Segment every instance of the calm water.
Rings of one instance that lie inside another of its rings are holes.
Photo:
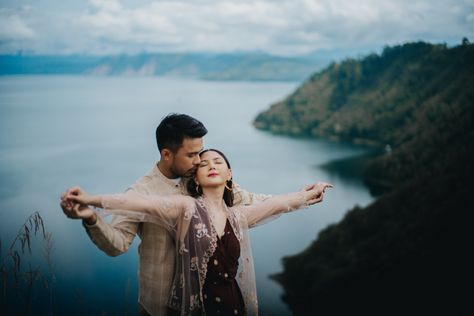
[[[362,153],[364,149],[348,145],[276,136],[255,130],[251,124],[253,118],[272,103],[284,98],[295,89],[298,83],[209,82],[175,79],[149,78],[100,78],[90,77],[30,76],[26,77],[0,77],[0,236],[4,250],[12,241],[20,226],[32,212],[39,211],[53,237],[54,245],[52,260],[56,278],[53,289],[54,309],[57,314],[132,315],[136,312],[137,289],[138,237],[128,253],[114,258],[106,256],[91,243],[80,222],[66,219],[58,205],[60,193],[70,186],[79,185],[93,193],[110,193],[122,191],[137,178],[148,171],[159,157],[154,138],[154,131],[161,118],[170,112],[186,113],[198,118],[207,126],[209,133],[205,139],[205,146],[219,148],[227,154],[233,167],[234,180],[249,191],[273,194],[299,190],[303,185],[320,180],[332,182],[336,187],[327,194],[324,203],[281,217],[277,220],[254,229],[251,236],[255,262],[261,314],[266,315],[286,315],[291,313],[279,297],[283,290],[267,276],[281,270],[281,258],[304,250],[328,224],[339,221],[348,209],[357,204],[363,206],[373,200],[359,179],[345,179],[328,173],[317,166],[329,161]],[[49,303],[33,301],[39,315]],[[37,263],[44,262],[39,251]]]

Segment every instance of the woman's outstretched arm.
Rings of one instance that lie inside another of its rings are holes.
[[[135,192],[129,192],[122,194],[100,195],[89,195],[78,186],[69,190],[65,197],[66,200],[80,205],[88,205],[103,208],[110,213],[116,214],[139,219],[145,221],[168,225],[173,227],[177,219],[188,206],[192,205],[192,198],[186,196],[178,195],[156,196],[158,195],[145,195]]]
[[[330,183],[319,182],[313,185],[307,186],[302,190],[297,192],[279,195],[274,196],[262,202],[240,208],[247,220],[249,227],[254,226],[268,218],[283,213],[288,212],[314,204],[322,201],[326,189],[333,187]]]

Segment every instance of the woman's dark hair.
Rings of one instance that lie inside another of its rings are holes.
[[[234,198],[233,189],[233,182],[232,178],[226,182],[226,186],[232,190],[226,188],[224,189],[223,198],[227,206],[232,207]],[[197,197],[202,195],[202,188],[198,187],[194,179],[190,179],[187,184],[187,189],[189,193],[192,197]],[[216,149],[207,149],[200,152],[199,155],[201,158],[204,153],[209,151],[213,151],[217,153],[224,158],[225,161],[228,168],[231,169],[230,163],[225,155],[220,151]]]
[[[207,130],[203,124],[198,120],[190,116],[185,114],[171,113],[166,116],[157,127],[156,132],[156,140],[159,151],[160,151],[166,148],[175,153],[182,145],[184,138],[200,138],[207,134]]]

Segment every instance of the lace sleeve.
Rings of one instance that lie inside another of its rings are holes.
[[[170,229],[174,228],[180,215],[192,204],[193,199],[189,197],[180,195],[156,196],[158,195],[145,195],[132,191],[128,191],[124,194],[102,195],[101,197],[102,205],[106,213],[125,216],[129,218],[143,222],[150,222],[162,225]]]
[[[243,189],[236,183],[234,183],[233,194],[234,192],[234,205],[250,205],[252,204],[261,202],[271,197],[271,195],[252,193],[247,191]]]
[[[253,227],[267,220],[283,213],[290,212],[297,209],[308,207],[305,192],[296,192],[294,193],[284,194],[271,197],[262,202],[258,202],[249,206],[244,206],[240,207],[240,210],[247,220],[249,227]]]

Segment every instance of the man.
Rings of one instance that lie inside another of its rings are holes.
[[[175,244],[172,234],[161,226],[152,223],[140,222],[121,216],[114,216],[110,225],[87,208],[69,204],[62,200],[61,206],[65,214],[70,218],[83,220],[83,224],[90,238],[102,251],[111,256],[117,256],[127,251],[135,236],[139,235],[141,242],[139,246],[139,301],[140,315],[166,315],[170,288],[174,272],[175,258]],[[140,178],[131,186],[127,190],[149,195],[163,195],[186,194],[186,178],[192,175],[200,162],[199,154],[203,149],[203,137],[207,134],[207,130],[201,122],[196,119],[184,114],[170,114],[163,119],[156,130],[156,138],[161,157],[148,174]],[[251,204],[257,201],[263,200],[269,196],[249,193],[236,186],[234,190],[234,204]]]

